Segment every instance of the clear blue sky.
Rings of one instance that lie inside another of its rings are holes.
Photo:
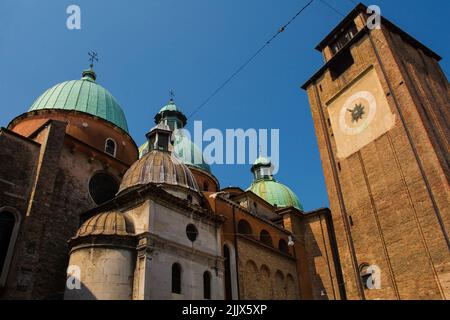
[[[95,68],[98,75],[98,81],[114,95],[125,111],[132,136],[139,146],[144,140],[144,135],[153,124],[153,116],[161,106],[167,102],[169,89],[175,90],[177,103],[187,115],[206,98],[217,86],[305,4],[307,0],[130,0],[127,1],[47,0],[38,1],[0,0],[0,62],[2,76],[0,82],[0,125],[5,127],[12,118],[24,112],[42,92],[56,83],[71,79],[78,79],[82,70],[88,66],[87,52],[93,50],[99,53],[101,61]],[[306,94],[298,88],[322,65],[322,55],[314,50],[315,45],[343,18],[317,0],[299,18],[193,119],[203,120],[203,126],[224,130],[228,128],[280,128],[280,169],[277,179],[291,187],[299,196],[306,210],[327,206],[328,202],[312,119]],[[385,16],[445,58],[441,65],[448,75],[450,53],[448,19],[450,1],[383,0],[365,4],[378,4]],[[244,188],[248,187],[252,179],[249,166],[224,166],[212,167],[222,186],[236,185]],[[66,7],[71,4],[78,4],[82,11],[82,31],[66,29]],[[354,6],[350,0],[327,0],[342,12],[348,13]]]

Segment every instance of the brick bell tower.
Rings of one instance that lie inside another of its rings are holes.
[[[449,171],[450,100],[448,80],[439,65],[441,57],[386,19],[381,18],[381,29],[370,29],[367,24],[369,17],[366,6],[360,4],[315,48],[323,53],[326,64],[301,87],[308,93],[323,166],[348,299],[450,299],[450,255],[449,251],[450,209]],[[367,280],[381,279],[380,289],[374,289]]]

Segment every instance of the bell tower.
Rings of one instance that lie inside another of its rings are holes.
[[[381,29],[370,29],[366,23],[369,18],[366,7],[360,4],[315,48],[323,54],[325,63],[302,87],[308,94],[322,161],[339,250],[348,299],[450,299],[450,245],[448,233],[450,229],[450,206],[449,171],[450,155],[450,100],[448,80],[439,65],[440,56],[385,18],[381,18]]]

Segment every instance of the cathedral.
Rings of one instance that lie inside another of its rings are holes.
[[[59,83],[47,90],[0,132],[0,299],[139,300],[324,300],[365,299],[450,299],[450,280],[449,231],[450,225],[449,154],[449,88],[447,79],[439,65],[439,56],[383,17],[380,30],[367,28],[367,7],[359,5],[316,47],[325,57],[325,64],[303,86],[309,97],[331,207],[305,212],[297,195],[274,176],[270,159],[260,156],[249,169],[248,188],[221,187],[210,166],[202,157],[202,151],[182,132],[188,119],[172,97],[156,114],[143,143],[139,148],[130,135],[124,111],[111,93],[100,85],[92,65],[78,79]]]
[[[343,287],[334,287],[332,281],[340,276],[337,253],[328,208],[306,213],[296,195],[272,175],[272,165],[269,159],[261,156],[252,164],[247,191],[236,187],[221,188],[209,165],[203,160],[201,150],[180,131],[187,123],[186,116],[172,99],[157,112],[147,135],[147,142],[138,148],[128,132],[128,125],[123,110],[112,95],[97,82],[97,76],[92,67],[82,73],[81,79],[62,82],[45,91],[31,106],[27,112],[13,119],[0,135],[0,152],[5,164],[1,169],[2,299],[205,299],[286,299],[339,298],[343,293]],[[329,252],[322,257],[322,250]]]
[[[5,162],[1,172],[2,191],[2,297],[8,299],[244,299],[293,299],[321,297],[325,294],[334,299],[340,296],[339,288],[326,289],[327,282],[338,276],[336,249],[330,223],[330,212],[325,208],[306,214],[297,196],[272,175],[272,165],[269,159],[260,156],[251,167],[253,178],[247,190],[236,188],[221,188],[209,165],[202,160],[202,152],[180,131],[187,123],[186,117],[172,98],[154,117],[155,123],[149,130],[146,143],[138,148],[129,134],[124,112],[113,96],[97,82],[97,76],[92,67],[83,72],[80,80],[62,82],[45,91],[31,106],[27,112],[12,120],[7,129],[2,129],[0,144],[1,155]],[[330,252],[328,256],[315,263],[320,247]],[[327,278],[322,279],[317,268],[327,272]]]

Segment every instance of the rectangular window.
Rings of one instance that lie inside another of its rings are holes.
[[[334,55],[342,49],[357,33],[357,28],[356,26],[353,22],[345,31],[343,30],[339,35],[335,36],[336,40],[332,42],[330,46],[331,50]]]
[[[338,78],[354,64],[354,60],[352,55],[349,49],[347,48],[346,50],[342,52],[337,56],[336,57],[333,62],[330,66],[330,69],[332,80],[336,80]]]
[[[169,136],[164,134],[159,134],[158,137],[158,146],[160,150],[162,150],[167,151],[169,142]]]

